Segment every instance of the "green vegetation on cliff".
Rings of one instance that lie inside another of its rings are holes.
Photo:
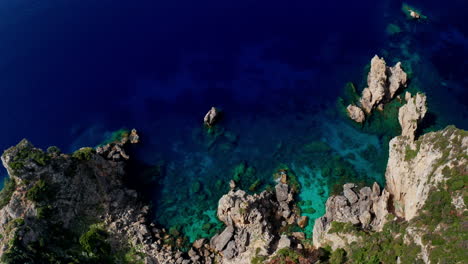
[[[74,152],[72,155],[73,158],[83,161],[87,161],[91,159],[92,155],[96,152],[95,151],[93,148],[89,147],[84,147],[86,148],[82,148]]]
[[[12,170],[16,172],[20,170],[24,169],[26,163],[33,161],[37,166],[43,166],[47,165],[51,158],[45,153],[42,150],[34,148],[28,141],[24,139],[15,147],[9,149],[6,152],[14,150],[18,150],[16,154],[13,158],[8,164]]]
[[[423,244],[428,246],[429,259],[433,263],[461,263],[468,258],[468,252],[462,249],[468,239],[468,234],[466,224],[468,221],[468,214],[462,210],[457,209],[454,204],[468,203],[468,193],[466,188],[468,184],[468,173],[465,164],[456,162],[452,168],[445,166],[442,172],[447,181],[440,184],[438,187],[431,190],[425,204],[416,218],[411,221],[411,224],[417,227],[423,233],[422,240]],[[459,202],[455,202],[458,198]]]
[[[26,194],[26,198],[33,202],[40,203],[44,202],[52,198],[53,194],[51,191],[50,187],[46,185],[46,182],[42,179],[40,179],[28,190]]]
[[[111,249],[110,245],[107,240],[108,238],[108,233],[102,228],[97,225],[91,225],[88,231],[81,235],[79,239],[79,243],[86,252],[90,258],[92,258],[102,262],[109,263],[111,262],[110,255],[111,257]]]
[[[7,205],[10,201],[12,195],[16,188],[16,183],[14,179],[10,178],[5,178],[4,183],[3,189],[0,190],[0,209]]]
[[[399,259],[401,264],[409,264],[418,263],[418,255],[421,250],[409,237],[405,240],[406,231],[408,224],[404,222],[398,222],[395,220],[390,220],[384,227],[382,232],[365,231],[360,228],[349,223],[332,222],[332,227],[329,232],[332,233],[351,234],[358,237],[358,241],[352,243],[345,249],[338,249],[332,252],[330,256],[329,263],[364,263],[368,264],[391,263],[397,263]],[[393,218],[391,215],[389,218]]]

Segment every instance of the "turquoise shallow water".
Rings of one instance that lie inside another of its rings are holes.
[[[324,204],[330,193],[337,190],[339,186],[348,181],[360,182],[371,184],[374,180],[384,185],[383,172],[386,163],[376,164],[380,161],[385,161],[387,153],[381,147],[382,143],[377,136],[364,133],[332,108],[303,114],[285,114],[267,117],[259,115],[253,123],[249,117],[225,120],[219,127],[224,131],[218,136],[210,136],[200,127],[194,127],[192,136],[173,143],[173,153],[182,158],[169,160],[165,165],[165,175],[160,181],[160,190],[155,202],[156,221],[166,226],[176,228],[188,235],[189,239],[193,240],[199,237],[212,235],[219,223],[214,216],[218,199],[228,191],[228,182],[237,177],[238,185],[251,193],[260,191],[269,185],[274,186],[273,175],[280,168],[288,168],[291,174],[296,176],[302,188],[298,196],[303,214],[310,217],[310,224],[305,230],[310,236],[313,226],[313,220],[324,214]]]

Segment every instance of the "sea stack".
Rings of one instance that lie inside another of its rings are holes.
[[[204,119],[204,123],[207,127],[211,127],[215,125],[219,120],[221,116],[221,112],[218,108],[214,107],[211,107],[211,108],[205,116]]]
[[[367,82],[368,86],[362,91],[362,95],[359,101],[359,106],[354,105],[352,104],[348,105],[347,110],[349,117],[356,122],[361,123],[365,121],[365,115],[369,115],[376,108],[380,110],[383,110],[385,104],[392,100],[400,88],[407,86],[407,74],[402,70],[400,61],[394,65],[396,66],[390,67],[386,66],[385,60],[375,55],[371,61],[371,67],[368,75]]]

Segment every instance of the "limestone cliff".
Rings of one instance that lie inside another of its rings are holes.
[[[468,138],[464,132],[451,126],[441,131],[427,133],[414,142],[403,136],[396,137],[390,141],[390,152],[389,159],[385,176],[387,183],[386,187],[392,197],[395,215],[410,220],[416,216],[419,209],[423,206],[430,191],[441,182],[448,180],[443,172],[445,167],[452,168],[455,166],[467,166],[468,144]]]
[[[344,247],[349,255],[351,262],[371,262],[377,260],[384,263],[414,263],[415,259],[427,263],[461,263],[468,258],[464,237],[468,231],[463,223],[467,221],[467,188],[466,178],[468,174],[468,133],[452,126],[439,131],[427,133],[416,139],[416,133],[419,123],[427,111],[425,95],[419,93],[412,97],[408,92],[405,97],[406,103],[399,110],[399,120],[403,134],[394,138],[389,143],[389,158],[385,174],[386,186],[381,195],[378,185],[374,184],[372,191],[368,186],[357,191],[354,184],[344,184],[342,195],[336,195],[329,198],[326,205],[326,215],[316,220],[314,228],[314,245],[318,247],[330,246],[334,251]]]

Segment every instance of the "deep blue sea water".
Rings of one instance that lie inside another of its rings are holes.
[[[401,10],[401,1],[278,1],[150,1],[92,0],[46,1],[4,0],[0,5],[0,119],[2,123],[0,146],[5,149],[25,137],[42,149],[55,144],[68,153],[82,146],[99,144],[115,129],[136,127],[143,140],[134,156],[146,166],[160,165],[163,172],[151,193],[157,222],[168,227],[176,226],[193,240],[214,230],[216,202],[225,191],[236,167],[243,164],[250,169],[244,184],[249,187],[253,179],[262,179],[261,187],[271,182],[272,175],[278,167],[287,166],[297,175],[302,186],[303,209],[312,219],[322,214],[329,189],[340,177],[376,181],[383,185],[387,137],[375,131],[366,131],[354,126],[337,113],[335,103],[346,82],[353,81],[360,90],[365,86],[366,66],[374,54],[383,55],[389,65],[401,60],[411,73],[411,88],[427,93],[431,113],[428,130],[451,124],[468,129],[468,91],[467,87],[468,49],[468,1],[408,1],[429,19],[419,22],[408,20]],[[212,105],[223,109],[225,117],[220,126],[224,133],[212,146],[201,124],[204,115]],[[332,149],[315,156],[302,149],[311,142],[325,142]],[[325,170],[321,159],[334,160],[328,167],[353,168],[349,174]],[[387,30],[396,27],[400,32],[392,34]]]

